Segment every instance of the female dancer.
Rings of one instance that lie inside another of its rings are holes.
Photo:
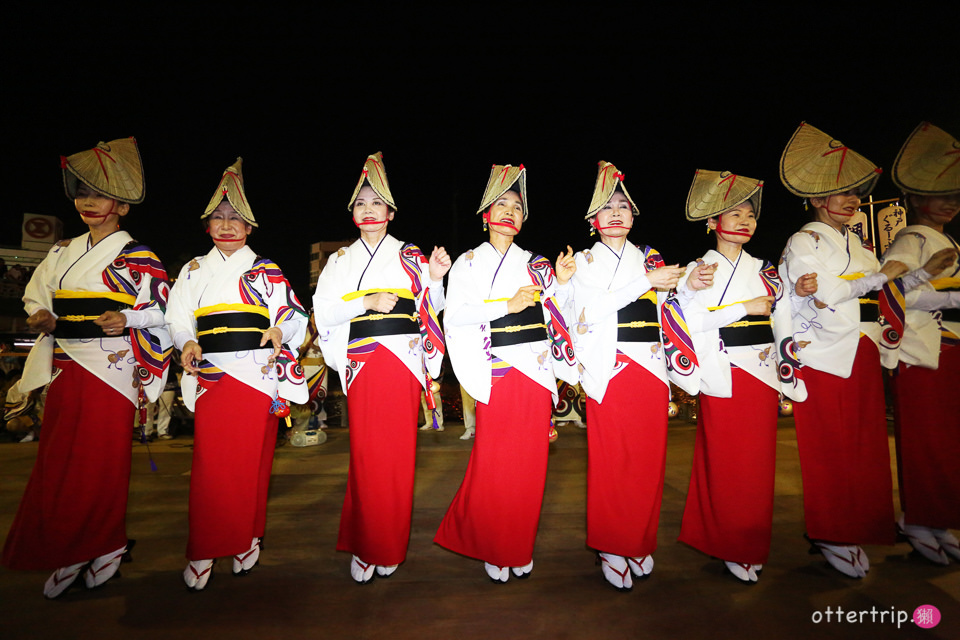
[[[647,246],[638,246],[626,240],[638,211],[623,183],[624,176],[611,163],[601,162],[592,201],[586,217],[601,239],[590,249],[577,253],[573,289],[572,335],[581,367],[581,383],[587,395],[588,453],[587,544],[598,551],[603,577],[618,590],[629,591],[633,583],[631,575],[641,578],[652,573],[665,471],[669,392],[668,377],[692,394],[699,388],[696,361],[681,310],[667,294],[678,282],[685,268],[665,264],[659,252]],[[688,286],[697,290],[709,286],[715,266],[696,266],[691,273]],[[693,292],[685,287],[681,293],[687,297]]]
[[[780,392],[799,402],[806,398],[793,343],[790,303],[774,265],[748,255],[744,248],[756,232],[763,182],[729,172],[697,171],[686,202],[688,221],[707,220],[707,230],[716,232],[716,247],[697,262],[717,265],[713,287],[698,292],[684,309],[700,365],[700,388],[697,431],[693,468],[679,539],[710,555],[723,559],[730,573],[745,583],[756,582],[770,550],[773,508],[777,416]],[[803,277],[803,287],[814,277]]]
[[[912,546],[926,558],[938,564],[948,565],[950,557],[960,562],[960,543],[948,529],[960,529],[960,478],[955,469],[960,456],[960,396],[957,392],[960,375],[960,265],[955,259],[936,279],[925,283],[906,295],[905,329],[898,350],[900,374],[894,377],[894,391],[900,498],[904,513],[897,524]],[[944,229],[960,210],[960,164],[957,159],[960,142],[932,124],[921,123],[903,146],[894,163],[891,178],[904,194],[911,225],[901,231],[884,256],[884,260],[898,260],[913,270],[928,262],[937,252],[948,251],[955,256],[960,246]]]
[[[451,264],[444,248],[435,248],[428,260],[415,245],[403,243],[389,235],[386,228],[397,212],[379,152],[368,157],[348,207],[360,232],[360,239],[330,258],[318,280],[313,302],[321,349],[327,366],[340,372],[343,389],[347,396],[350,427],[350,460],[347,489],[341,519],[337,549],[352,553],[351,576],[360,584],[368,582],[375,576],[389,577],[406,558],[412,512],[418,410],[421,389],[430,389],[431,377],[438,375],[443,355],[443,341],[436,315],[444,306],[443,278]]]
[[[780,178],[789,191],[808,200],[815,218],[789,239],[780,264],[780,276],[796,297],[802,275],[816,274],[815,294],[793,303],[794,335],[803,367],[808,400],[794,406],[804,492],[804,507],[808,538],[834,568],[852,578],[863,578],[869,570],[869,561],[859,544],[890,544],[894,542],[892,491],[884,399],[878,345],[880,333],[877,293],[887,282],[908,272],[904,263],[890,259],[881,267],[870,246],[845,226],[875,184],[880,172],[870,161],[819,130],[803,122],[781,155]],[[917,272],[902,278],[907,291],[921,282]],[[924,266],[929,274],[944,267],[930,263]]]
[[[457,378],[476,403],[476,436],[465,477],[439,528],[435,542],[455,552],[484,561],[485,573],[496,583],[507,582],[511,572],[518,578],[527,578],[533,567],[533,550],[545,486],[551,407],[557,396],[556,375],[573,384],[576,380],[575,360],[561,312],[563,302],[556,299],[558,285],[566,284],[575,269],[571,252],[558,258],[556,275],[548,260],[520,248],[513,242],[527,216],[526,173],[524,166],[494,165],[479,211],[489,232],[489,241],[459,257],[451,270],[449,299],[445,319],[447,343]]]
[[[185,371],[180,381],[186,406],[195,411],[195,439],[191,476],[187,556],[189,563],[183,574],[188,589],[202,591],[210,579],[215,557],[233,556],[233,575],[247,575],[257,563],[265,527],[267,495],[277,434],[276,404],[282,399],[303,404],[308,397],[304,377],[296,358],[296,348],[303,342],[308,320],[305,312],[277,264],[256,254],[245,242],[257,225],[246,196],[239,159],[226,170],[202,217],[215,247],[205,255],[196,257],[183,267],[173,288],[166,316]]]
[[[50,383],[37,460],[3,551],[3,564],[14,569],[56,569],[44,586],[45,597],[58,598],[82,573],[87,587],[100,586],[115,574],[128,547],[125,520],[131,462],[130,437],[135,408],[157,399],[165,384],[171,344],[162,318],[169,287],[165,270],[154,253],[119,228],[120,219],[144,198],[143,171],[135,139],[127,138],[99,144],[94,148],[62,159],[65,190],[89,230],[86,234],[57,243],[32,276],[24,296],[29,328],[42,334],[32,350],[19,386],[24,393]]]

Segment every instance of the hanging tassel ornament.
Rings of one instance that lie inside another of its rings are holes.
[[[556,441],[559,436],[558,432],[555,427],[553,420],[551,418],[550,423],[550,428],[548,434],[548,442],[552,443]]]
[[[426,401],[427,407],[431,412],[432,417],[433,429],[438,431],[440,428],[438,417],[438,413],[437,404],[433,396],[435,382],[431,378],[429,374],[425,374],[426,387],[424,393]],[[438,384],[436,388],[440,388]]]
[[[140,441],[147,446],[148,458],[151,471],[155,472],[158,471],[157,465],[152,457],[152,453],[145,430],[146,419],[148,400],[141,384],[138,394],[138,418],[140,433]]]
[[[147,400],[144,392],[141,386],[138,395],[138,409],[137,413],[140,436],[140,443],[147,443],[148,439],[145,431],[147,408]]]
[[[280,418],[284,418],[286,422],[287,428],[291,428],[292,424],[290,418],[290,405],[288,401],[278,396],[271,402],[270,413]]]

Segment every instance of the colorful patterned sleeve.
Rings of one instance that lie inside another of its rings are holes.
[[[793,334],[793,323],[791,306],[784,299],[787,293],[776,267],[767,261],[759,274],[769,294],[775,297],[771,314],[778,366],[778,376],[782,393],[795,401],[805,401],[807,394],[803,378],[803,368],[799,358],[799,349]]]
[[[269,259],[258,257],[250,270],[243,275],[240,282],[240,292],[243,303],[268,308],[272,324],[280,328],[284,335],[285,341],[295,351],[303,341],[308,323],[308,315],[278,265]]]
[[[268,308],[273,325],[281,330],[284,342],[281,351],[274,364],[279,385],[278,394],[282,397],[293,402],[302,403],[307,402],[308,390],[304,373],[298,359],[298,351],[304,340],[309,322],[309,316],[299,301],[294,291],[278,266],[270,260],[258,256],[251,269],[242,276],[240,283],[240,293],[244,303]]]
[[[434,377],[439,376],[441,364],[445,350],[444,336],[439,322],[438,313],[444,303],[442,282],[439,287],[439,296],[435,296],[432,287],[426,285],[424,281],[429,282],[429,262],[420,249],[412,244],[405,244],[401,250],[400,255],[401,265],[411,280],[411,291],[415,297],[425,369]],[[435,301],[439,306],[435,306]]]
[[[541,300],[544,311],[544,318],[547,324],[555,375],[574,385],[579,379],[575,350],[567,327],[567,323],[556,300],[556,289],[557,283],[553,267],[549,260],[542,256],[535,255],[528,264],[528,271],[532,282],[544,288]]]
[[[135,296],[134,310],[152,312],[154,319],[150,326],[130,330],[132,350],[137,362],[137,375],[149,400],[153,401],[158,398],[165,384],[172,350],[172,342],[163,317],[169,297],[170,288],[166,272],[158,257],[149,248],[134,241],[127,244],[114,261],[103,272],[103,282],[110,290]]]

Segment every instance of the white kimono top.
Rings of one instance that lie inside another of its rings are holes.
[[[732,398],[732,380],[731,367],[735,366],[772,388],[796,401],[805,401],[807,393],[800,376],[794,340],[790,301],[775,267],[741,250],[735,262],[715,250],[710,250],[701,259],[705,264],[718,264],[712,287],[695,292],[691,299],[684,302],[684,313],[692,335],[700,367],[700,392],[722,398]],[[774,341],[766,344],[727,346],[721,344],[720,329],[740,320],[747,314],[743,303],[761,296],[775,296],[771,318]],[[692,261],[688,266],[688,274],[698,263]]]
[[[880,336],[880,325],[877,321],[860,323],[860,297],[868,292],[880,290],[886,282],[886,276],[879,273],[880,264],[870,247],[864,246],[859,236],[849,231],[841,232],[822,222],[809,222],[788,240],[779,268],[781,279],[790,291],[793,309],[793,331],[802,365],[845,378],[850,377],[861,333],[878,344]],[[817,273],[818,291],[812,296],[798,298],[794,292],[798,278],[809,273]]]
[[[181,350],[188,340],[198,341],[196,311],[217,305],[250,305],[266,309],[270,324],[282,331],[283,350],[273,367],[267,363],[274,350],[270,341],[265,347],[246,351],[203,353],[200,377],[185,374],[180,378],[184,401],[190,411],[194,409],[195,399],[225,374],[272,398],[281,397],[294,403],[306,403],[307,388],[302,370],[297,361],[297,349],[303,342],[309,318],[278,266],[271,261],[260,257],[248,246],[244,246],[228,257],[215,247],[206,255],[196,257],[184,266],[171,292],[166,317],[177,348]]]
[[[138,244],[126,231],[116,231],[91,247],[89,233],[56,244],[37,268],[26,288],[23,300],[28,316],[43,308],[53,313],[53,297],[77,297],[87,293],[112,295],[117,300],[130,305],[134,312],[123,311],[127,318],[127,328],[121,336],[77,339],[63,339],[45,334],[38,339],[30,353],[20,385],[23,392],[46,385],[60,370],[53,368],[54,346],[91,373],[137,405],[141,384],[150,401],[156,401],[165,386],[171,348],[170,338],[162,318],[169,290],[166,273],[158,258],[148,247]]]
[[[369,247],[360,239],[330,258],[319,277],[313,299],[314,315],[324,361],[331,368],[339,372],[344,393],[348,393],[350,384],[363,369],[363,354],[380,345],[394,354],[426,388],[426,375],[439,376],[443,353],[440,330],[435,317],[445,306],[443,282],[430,281],[428,260],[417,247],[386,235],[376,247]],[[351,320],[365,314],[363,297],[368,294],[391,290],[402,297],[412,297],[417,310],[424,328],[421,334],[416,333],[378,336],[349,341]]]
[[[489,403],[492,386],[513,367],[551,392],[555,405],[558,398],[556,378],[575,385],[578,379],[573,349],[566,336],[566,326],[556,328],[557,318],[565,325],[562,310],[566,303],[564,287],[558,288],[553,269],[545,259],[511,244],[503,255],[488,241],[460,256],[449,271],[450,288],[444,322],[446,343],[457,378],[469,394],[479,402]],[[491,322],[508,315],[508,302],[521,286],[539,284],[544,287],[540,297],[548,338],[540,341],[493,347],[491,343]]]
[[[577,270],[571,280],[573,287],[573,311],[570,320],[571,333],[580,367],[580,378],[583,389],[590,398],[602,403],[609,381],[624,368],[617,363],[617,352],[622,353],[657,377],[666,385],[671,381],[689,393],[696,394],[699,388],[699,377],[695,363],[680,360],[679,354],[667,355],[662,338],[655,342],[618,342],[618,311],[638,299],[648,297],[656,303],[658,320],[662,328],[664,321],[664,304],[668,299],[668,293],[654,291],[645,273],[662,265],[660,254],[648,247],[643,249],[627,241],[620,256],[599,240],[591,249],[578,252],[575,256]]]
[[[931,281],[925,282],[905,294],[906,307],[905,330],[899,345],[898,360],[909,365],[916,365],[934,369],[938,367],[940,349],[942,336],[952,339],[960,339],[960,322],[942,320],[940,310],[960,308],[960,260]],[[924,225],[911,225],[901,230],[884,255],[883,260],[896,260],[902,262],[911,270],[921,268],[937,251],[947,248],[960,249],[957,242],[949,236]],[[884,365],[893,368],[897,364],[885,360]]]

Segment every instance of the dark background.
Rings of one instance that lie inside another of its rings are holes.
[[[307,297],[309,243],[355,236],[346,206],[367,155],[381,150],[399,210],[390,233],[425,250],[442,243],[454,256],[484,240],[476,212],[492,163],[524,164],[529,170],[529,218],[518,241],[521,246],[552,258],[568,243],[578,250],[592,243],[584,219],[600,159],[616,163],[641,211],[630,239],[659,248],[668,262],[687,262],[710,246],[702,225],[684,221],[684,202],[695,168],[731,171],[766,181],[758,233],[748,250],[775,261],[788,236],[805,221],[801,204],[779,183],[779,155],[794,130],[804,119],[887,169],[906,136],[924,119],[960,136],[957,9],[928,14],[918,9],[827,12],[803,5],[751,9],[724,4],[631,12],[626,4],[584,4],[581,9],[523,10],[503,2],[472,8],[436,4],[432,9],[381,10],[370,4],[352,4],[339,9],[297,9],[262,3],[253,9],[227,4],[178,12],[131,5],[116,10],[45,8],[8,15],[2,50],[3,139],[0,244],[19,245],[22,212],[59,215],[69,237],[86,231],[62,189],[59,157],[131,134],[139,141],[146,177],[146,201],[133,208],[123,225],[137,238],[155,249],[174,276],[184,261],[210,249],[198,220],[225,167],[243,155],[247,194],[260,227],[249,241],[254,250],[279,262],[303,299]],[[877,199],[897,196],[886,173],[874,193]]]

